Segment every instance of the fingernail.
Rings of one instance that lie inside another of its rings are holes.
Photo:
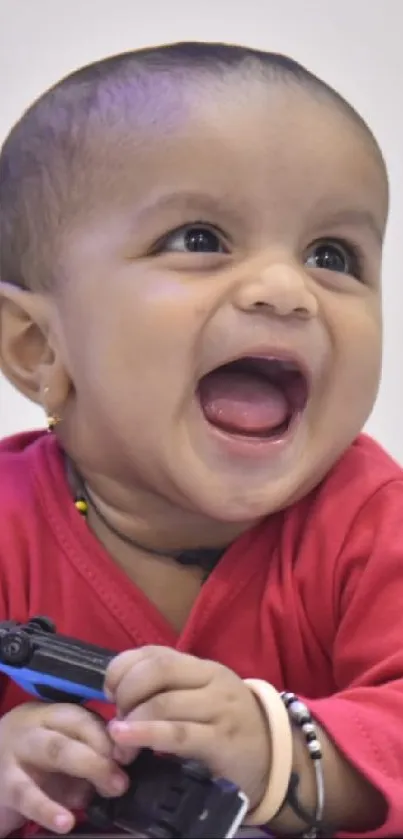
[[[114,732],[120,734],[120,733],[124,734],[129,732],[130,730],[130,725],[126,722],[114,719],[109,725],[109,728]]]
[[[57,830],[67,832],[72,829],[72,824],[73,820],[70,814],[64,813],[59,813],[54,820],[55,827]]]
[[[126,778],[120,775],[116,775],[112,777],[112,789],[118,793],[122,793],[126,790],[127,784]]]

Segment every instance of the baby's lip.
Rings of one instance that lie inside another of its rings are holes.
[[[212,365],[202,373],[200,380],[217,369],[236,363],[241,363],[244,361],[253,360],[258,364],[261,360],[262,366],[277,363],[291,372],[300,373],[305,380],[308,394],[310,393],[313,381],[317,374],[318,362],[318,354],[310,353],[303,353],[299,350],[288,349],[271,346],[260,346],[235,353],[219,359],[216,364]],[[313,358],[317,361],[314,365],[310,359]]]

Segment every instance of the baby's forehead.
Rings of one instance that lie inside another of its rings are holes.
[[[331,166],[335,146],[351,144],[350,157],[371,151],[378,164],[381,160],[379,149],[361,120],[347,104],[320,87],[293,79],[273,79],[268,74],[243,65],[224,74],[210,72],[189,72],[181,64],[163,69],[134,68],[130,62],[95,84],[93,79],[88,79],[88,93],[73,80],[65,86],[48,111],[55,139],[53,154],[59,170],[76,187],[81,179],[89,195],[100,190],[103,180],[108,188],[117,181],[139,182],[149,163],[157,176],[166,177],[166,163],[171,167],[172,179],[182,180],[184,169],[193,180],[199,166],[205,172],[253,168],[257,138],[261,138],[267,160],[281,157],[285,166],[285,153],[303,168],[307,165],[304,156],[320,135]],[[302,134],[309,138],[303,148]],[[72,192],[69,188],[66,196],[71,202]],[[49,149],[48,164],[53,155]]]
[[[363,121],[347,103],[321,88],[294,80],[273,80],[237,69],[223,77],[187,75],[180,66],[168,72],[138,73],[124,78],[110,79],[99,87],[91,105],[91,112],[82,114],[88,132],[97,134],[112,142],[114,134],[120,143],[129,141],[133,148],[144,143],[154,145],[165,138],[175,135],[191,148],[194,139],[192,128],[203,133],[207,140],[225,131],[226,123],[229,131],[236,115],[239,121],[238,132],[241,143],[245,146],[251,141],[246,130],[249,123],[254,131],[265,120],[273,132],[277,128],[279,136],[283,131],[288,142],[293,142],[298,148],[299,138],[297,130],[290,137],[290,130],[310,121],[312,134],[324,123],[331,122],[334,141],[340,133],[361,139],[363,148],[371,148],[378,160],[382,162],[382,155],[373,136]],[[162,144],[158,153],[165,154]],[[330,146],[332,138],[328,132],[328,139]]]
[[[86,188],[78,213],[73,223],[79,239],[94,244],[97,251],[100,238],[131,258],[134,253],[145,253],[169,232],[195,222],[215,225],[230,237],[234,247],[257,250],[286,244],[287,249],[302,248],[319,236],[343,231],[348,236],[369,226],[377,230],[376,247],[378,251],[386,220],[386,202],[382,175],[369,152],[360,160],[356,152],[350,157],[348,141],[344,152],[336,142],[332,155],[327,148],[312,148],[309,160],[293,135],[288,136],[289,150],[284,149],[285,158],[268,154],[265,146],[249,149],[250,137],[234,139],[234,146],[230,146],[231,130],[226,135],[226,143],[217,143],[197,129],[191,136],[189,128],[186,132],[175,132],[161,140],[133,145],[129,132],[124,148],[113,146],[113,156],[86,166],[87,176],[93,179],[93,188]],[[225,131],[229,127],[224,119]]]
[[[163,73],[149,73],[137,71],[135,75],[129,73],[124,77],[111,78],[98,87],[92,106],[90,118],[96,126],[110,129],[114,126],[123,133],[152,132],[173,131],[189,117],[189,102],[192,98],[191,81],[186,82],[185,72],[179,67],[177,70]],[[89,116],[84,114],[86,121]]]
[[[161,91],[154,76],[134,94],[140,96],[142,107],[134,107],[130,88],[120,86],[113,101],[120,119],[101,120],[90,144],[86,172],[92,171],[96,181],[103,172],[122,177],[129,187],[143,184],[147,190],[154,191],[160,179],[168,181],[173,189],[189,191],[202,182],[207,187],[233,180],[233,186],[240,182],[242,175],[257,173],[273,188],[281,182],[283,186],[294,179],[309,171],[312,175],[309,191],[320,189],[325,169],[337,167],[337,178],[350,179],[359,166],[376,171],[382,194],[387,192],[387,181],[384,164],[378,148],[359,120],[354,120],[349,113],[327,97],[315,95],[300,86],[280,84],[270,87],[258,80],[244,78],[242,88],[232,78],[213,89],[186,85],[185,81],[171,78],[168,74],[165,90]],[[104,93],[99,105],[108,107],[110,118],[111,96]]]

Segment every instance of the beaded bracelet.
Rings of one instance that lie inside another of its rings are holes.
[[[317,730],[308,707],[292,692],[281,692],[281,697],[289,716],[291,723],[299,728],[303,733],[309,754],[313,762],[315,773],[317,797],[315,815],[310,814],[300,803],[297,796],[297,788],[300,780],[297,773],[292,772],[284,805],[288,805],[293,812],[307,825],[307,829],[302,835],[308,839],[314,839],[320,835],[323,828],[323,818],[325,798],[324,779],[322,755],[322,749],[317,734]]]

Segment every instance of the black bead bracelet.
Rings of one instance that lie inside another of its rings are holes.
[[[306,824],[306,829],[302,835],[307,839],[315,839],[323,835],[323,818],[325,798],[324,777],[321,745],[318,738],[316,726],[308,708],[293,692],[281,692],[281,697],[287,710],[292,725],[300,729],[304,737],[309,754],[314,766],[316,783],[316,792],[317,796],[315,813],[313,814],[306,810],[299,801],[297,790],[300,780],[298,773],[292,772],[289,785],[283,807],[287,805],[300,820]]]

